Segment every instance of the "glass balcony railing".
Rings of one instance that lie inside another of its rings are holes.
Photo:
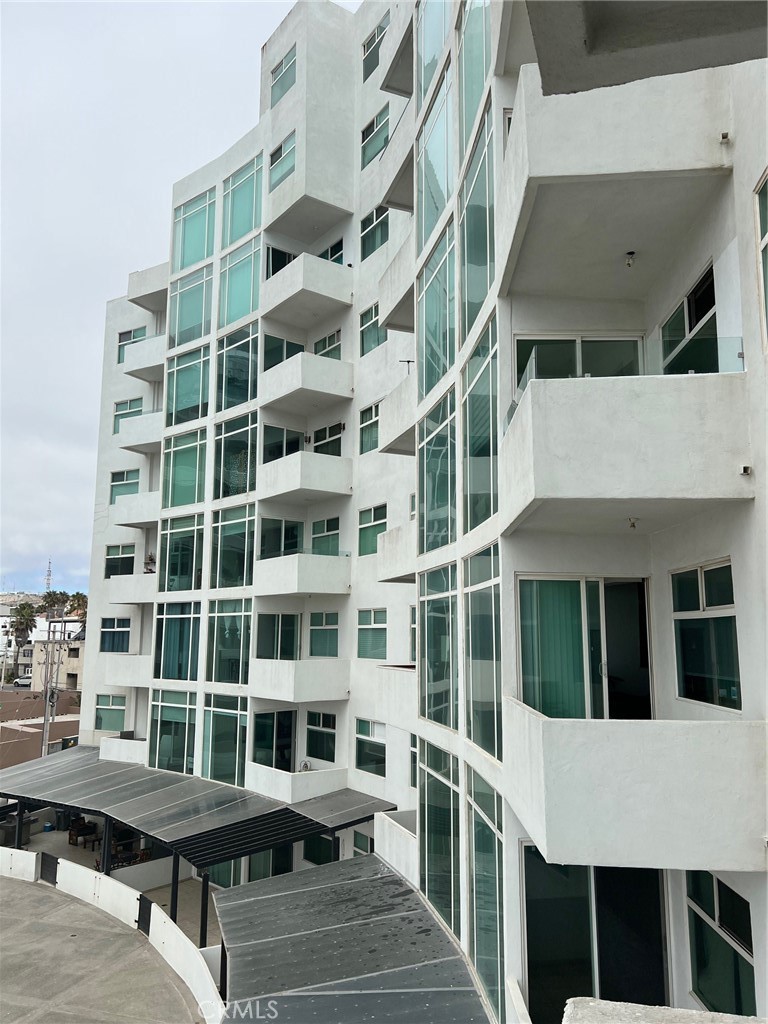
[[[265,551],[258,554],[258,560],[265,560],[298,554],[348,558],[352,556],[350,551],[335,551],[321,550],[313,548],[299,548],[291,546],[282,549]]]

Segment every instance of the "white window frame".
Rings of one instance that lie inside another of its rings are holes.
[[[363,127],[361,134],[361,170],[369,165],[387,147],[389,132],[389,103],[386,103],[370,122]],[[380,149],[376,149],[375,145],[371,144],[373,140],[386,132],[387,138]]]
[[[364,454],[370,452],[378,451],[379,422],[379,409],[380,403],[378,401],[360,411],[360,438],[359,453]],[[376,442],[372,447],[364,448],[363,443],[364,430],[371,431],[375,426]]]
[[[270,154],[269,181],[269,191],[272,192],[291,174],[295,168],[295,159],[296,133],[294,129]],[[287,161],[292,154],[294,158],[294,163],[290,170],[282,177],[275,181],[277,174],[274,169],[279,166],[282,161]]]
[[[763,266],[768,260],[768,216],[766,220],[766,234],[761,234],[759,206],[759,195],[765,189],[768,193],[768,170],[766,170],[761,177],[755,189],[755,219],[758,254],[757,252],[758,268],[758,288],[761,299],[761,322],[763,341],[764,346],[768,344],[768,292],[765,284]],[[766,203],[768,206],[768,194],[766,194]]]

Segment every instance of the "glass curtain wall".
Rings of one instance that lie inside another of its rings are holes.
[[[214,694],[205,694],[202,777],[239,786],[244,786],[244,777],[246,753],[247,719],[247,698],[226,696]]]
[[[155,639],[154,678],[159,679],[191,681],[198,679],[198,657],[200,622],[200,602],[184,602],[176,603],[158,604]]]
[[[419,840],[420,890],[456,935],[460,936],[460,862],[459,764],[456,757],[420,739],[419,744]]]
[[[467,778],[469,861],[469,944],[470,956],[476,968],[499,1021],[505,1021],[504,1003],[505,985],[504,958],[504,905],[503,810],[502,799],[478,774],[468,767]]]
[[[211,189],[204,193],[176,208],[174,212],[173,247],[173,273],[182,270],[211,256],[213,252],[214,242],[215,198],[215,189]]]
[[[452,158],[453,154],[451,68],[448,64],[417,141],[417,223],[418,229],[417,248],[420,252],[429,238],[445,208],[452,189],[454,177]]]
[[[219,327],[223,327],[248,315],[258,309],[259,299],[260,267],[261,252],[260,237],[256,237],[221,259],[219,306]]]
[[[152,694],[148,762],[150,767],[193,775],[195,730],[196,716],[194,692],[153,689]]]
[[[419,681],[420,716],[453,729],[458,729],[458,637],[459,621],[457,617],[457,572],[455,563],[419,575],[420,643]]]
[[[175,426],[206,416],[208,412],[209,371],[209,346],[168,359],[166,374],[166,426]]]
[[[217,349],[216,411],[221,412],[255,399],[257,395],[258,367],[258,344],[259,322],[254,322],[218,340]]]
[[[466,725],[468,738],[496,758],[502,760],[501,625],[500,606],[499,558],[498,543],[464,560],[465,651]]]
[[[160,557],[158,573],[158,591],[178,591],[200,589],[202,581],[202,555],[204,528],[204,519],[203,514],[194,515],[162,520],[160,534]]]
[[[257,458],[257,412],[248,414],[216,425],[215,436],[214,495],[216,499],[224,498],[254,490],[255,485]]]
[[[481,124],[467,171],[460,190],[461,293],[462,297],[461,320],[461,339],[463,343],[472,327],[487,295],[495,275],[493,152],[493,124],[489,105]]]
[[[474,121],[482,100],[486,80],[490,66],[491,53],[490,0],[465,0],[461,13],[458,42],[459,102],[461,154],[466,151]]]
[[[254,160],[245,165],[224,181],[223,198],[222,249],[261,226],[262,193],[262,169],[263,157],[260,153]]]
[[[423,553],[453,542],[456,538],[456,480],[455,393],[452,388],[433,408],[419,424],[418,505],[419,509],[419,552]]]
[[[213,511],[212,517],[211,566],[211,588],[237,587],[250,586],[253,580],[253,571],[255,532],[255,504]]]
[[[420,0],[416,10],[416,85],[417,109],[420,109],[438,66],[438,61],[450,29],[451,5],[443,0]]]
[[[231,683],[244,685],[248,683],[251,631],[251,616],[252,602],[250,598],[236,600],[221,600],[209,602],[206,678],[209,682]]]
[[[494,317],[489,323],[473,351],[462,372],[463,414],[463,450],[464,532],[471,530],[494,514],[498,508],[498,399],[496,322]]]
[[[443,234],[418,277],[418,350],[419,398],[424,397],[438,382],[452,365],[455,357],[456,339],[455,312],[455,248],[452,222]]]
[[[171,282],[169,305],[169,349],[208,335],[211,329],[211,314],[213,271],[210,265],[183,277]]]
[[[163,508],[193,504],[204,500],[206,445],[206,429],[198,430],[168,438],[164,441],[163,478]]]

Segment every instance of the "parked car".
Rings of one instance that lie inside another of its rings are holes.
[[[14,678],[13,684],[14,688],[31,688],[31,677],[29,676]]]

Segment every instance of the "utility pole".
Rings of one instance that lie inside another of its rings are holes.
[[[58,687],[59,671],[61,663],[65,628],[64,608],[58,608],[49,611],[45,663],[44,702],[44,715],[41,756],[45,757],[48,753],[49,738],[51,721],[55,719],[55,711],[58,698]],[[55,640],[55,618],[60,619],[60,633],[59,642]]]

